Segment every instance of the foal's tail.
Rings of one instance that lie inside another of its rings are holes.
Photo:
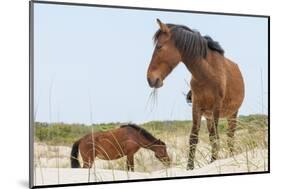
[[[80,164],[78,160],[79,148],[79,146],[80,140],[79,140],[75,142],[72,147],[70,159],[71,163],[71,168],[80,168]]]

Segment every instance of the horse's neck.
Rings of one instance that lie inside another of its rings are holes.
[[[187,60],[183,60],[183,62],[192,75],[192,77],[198,81],[202,81],[203,82],[212,78],[213,73],[213,69],[210,61],[212,61],[211,55],[212,56],[210,52],[208,52],[206,59],[203,59],[203,58],[192,61]]]
[[[153,152],[154,150],[153,149],[153,145],[152,144],[156,141],[150,141],[145,138],[142,137],[141,142],[140,140],[141,147],[152,150]]]
[[[147,149],[153,150],[152,149],[152,144],[155,142],[151,141],[145,140],[145,143],[143,147]]]
[[[148,140],[138,132],[136,130],[133,135],[133,137],[135,141],[139,146],[140,144],[140,147],[147,148],[147,146],[148,146],[152,143]]]

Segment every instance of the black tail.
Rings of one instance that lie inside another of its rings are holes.
[[[191,103],[192,103],[192,91],[191,90],[187,93],[186,98],[186,100],[188,104]]]
[[[74,168],[80,168],[80,164],[78,160],[79,146],[80,140],[79,140],[75,142],[72,147],[70,160],[71,162],[71,167]]]

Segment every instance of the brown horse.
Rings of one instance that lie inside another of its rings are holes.
[[[227,117],[228,123],[228,144],[231,155],[233,152],[233,140],[236,124],[236,119],[238,111],[244,99],[244,84],[242,76],[237,64],[224,57],[224,51],[218,43],[208,36],[202,36],[199,32],[192,30],[185,26],[172,24],[164,24],[157,18],[160,29],[154,34],[154,41],[156,45],[153,53],[151,62],[148,69],[147,78],[150,87],[157,88],[163,86],[163,81],[178,64],[182,61],[193,76],[190,83],[192,94],[192,114],[193,124],[189,142],[190,145],[187,169],[194,169],[194,161],[196,148],[198,141],[198,134],[200,129],[201,117],[204,116],[207,120],[207,124],[210,140],[212,147],[212,155],[211,162],[218,158],[219,142],[219,136],[217,130],[219,118]]]
[[[166,147],[165,143],[151,135],[148,131],[136,125],[133,124],[123,125],[116,129],[103,132],[98,132],[89,134],[83,137],[74,143],[72,148],[70,160],[71,160],[71,168],[81,168],[78,159],[79,150],[83,160],[83,168],[91,168],[95,157],[105,160],[113,160],[118,159],[124,156],[127,156],[127,169],[133,171],[134,171],[134,154],[142,147],[151,150],[155,152],[155,157],[159,159],[165,166],[170,166],[170,159],[167,153]]]

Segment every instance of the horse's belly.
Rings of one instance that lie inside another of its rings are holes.
[[[229,112],[221,111],[219,115],[219,118],[224,118],[229,117],[235,113],[236,112],[231,111],[233,112]],[[210,119],[214,118],[213,117],[213,112],[211,111],[205,111],[202,113],[203,117]]]
[[[103,155],[99,154],[101,155],[97,155],[98,158],[104,160],[115,160],[120,158],[124,156],[118,155],[111,156]]]
[[[124,156],[124,154],[118,153],[98,153],[97,156],[99,159],[106,160],[115,160],[120,158]]]
[[[219,114],[219,118],[224,118],[232,116],[239,108],[240,106],[238,103],[237,105],[235,104],[233,105],[231,104],[227,105],[223,105],[220,110]],[[209,109],[203,108],[201,109],[202,111],[202,115],[206,118],[210,119],[213,118],[213,109],[211,108]]]
[[[99,146],[96,146],[96,155],[99,159],[106,160],[113,160],[118,159],[126,155],[122,149],[121,150],[121,146],[118,146],[111,143],[107,143],[103,142],[105,143],[100,143]]]
[[[224,95],[228,97],[223,99],[222,98],[222,103],[220,108],[219,117],[222,118],[228,117],[232,116],[235,112],[237,112],[240,107],[243,100],[243,98],[239,99],[238,99],[236,95],[226,93],[228,94]],[[197,103],[203,116],[207,118],[211,118],[213,117],[213,113],[215,106],[216,101],[214,95],[212,95],[210,91],[205,90],[205,91],[201,93],[199,97],[197,97]]]

